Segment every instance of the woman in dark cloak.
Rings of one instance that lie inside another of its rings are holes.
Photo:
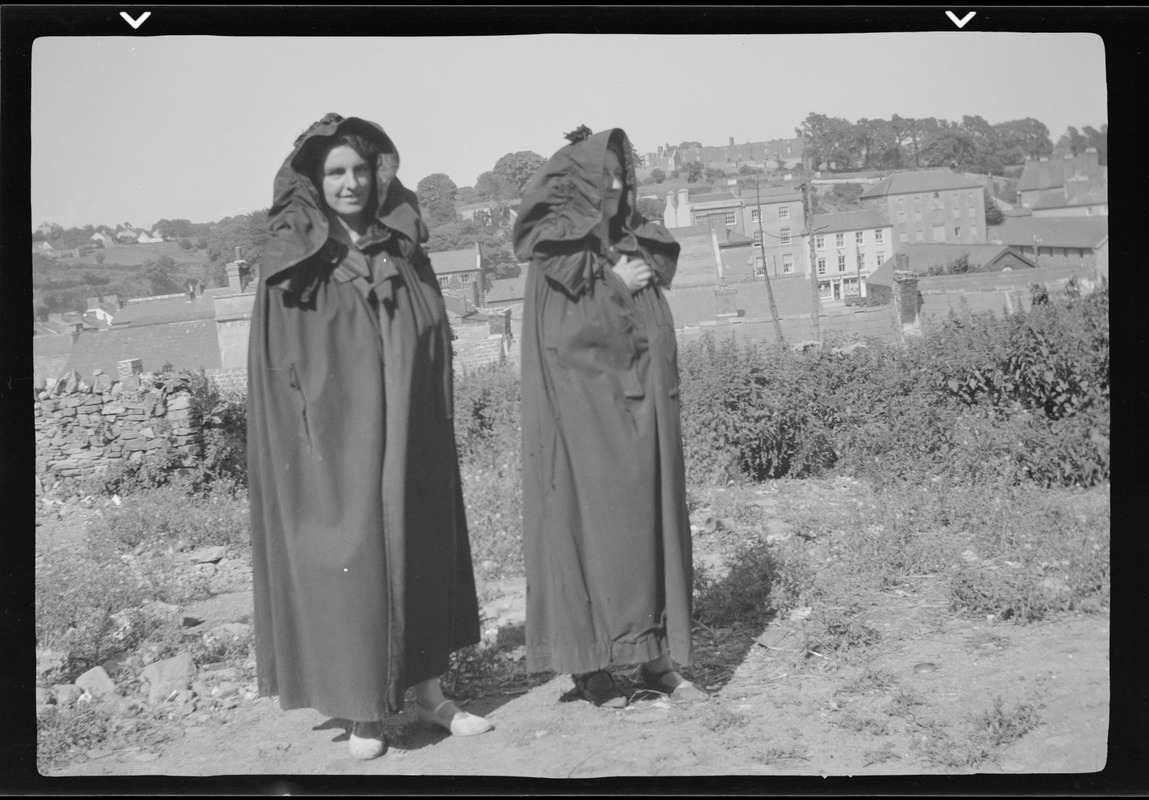
[[[248,443],[258,684],[261,695],[278,695],[284,710],[309,707],[352,722],[351,755],[369,759],[385,751],[381,719],[402,709],[407,688],[415,687],[415,714],[462,736],[490,729],[485,719],[461,711],[443,696],[439,681],[453,651],[479,642],[479,618],[454,437],[450,332],[438,283],[422,244],[428,236],[415,195],[394,177],[400,160],[393,142],[375,123],[331,114],[302,134],[276,176],[268,242],[253,311],[249,352]]]
[[[704,699],[707,695],[676,672],[673,661],[688,666],[692,657],[691,624],[692,561],[681,436],[675,330],[663,291],[671,286],[680,247],[662,225],[645,220],[637,213],[632,146],[622,129],[593,134],[583,125],[535,175],[526,188],[514,231],[515,252],[520,261],[529,261],[522,336],[523,530],[527,585],[527,669],[571,674],[578,694],[596,705],[626,705],[609,668],[638,663],[640,683],[681,700]]]

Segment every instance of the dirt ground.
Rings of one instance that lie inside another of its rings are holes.
[[[869,599],[866,624],[882,635],[858,657],[839,661],[799,649],[800,617],[772,622],[764,630],[698,630],[698,663],[689,675],[712,692],[711,700],[685,705],[658,695],[636,695],[625,710],[607,710],[560,699],[572,686],[568,676],[523,676],[494,682],[459,705],[494,722],[495,730],[474,738],[451,737],[402,713],[386,722],[387,753],[369,762],[350,758],[346,744],[348,723],[310,710],[281,711],[274,699],[255,697],[251,681],[231,705],[173,720],[165,740],[116,751],[92,751],[50,777],[169,776],[267,776],[268,791],[291,792],[293,776],[488,776],[560,779],[649,776],[848,776],[1069,773],[1092,774],[1106,767],[1110,701],[1108,613],[1066,616],[1041,624],[1021,625],[964,617],[949,611],[939,579],[925,576]],[[511,662],[521,659],[523,585],[514,579],[489,588],[488,628],[504,646],[497,656]],[[1039,722],[1017,740],[978,754],[976,715],[993,713],[1030,708]],[[217,595],[183,610],[209,623],[251,620],[250,590]],[[699,537],[695,557],[708,558],[706,537]],[[631,689],[628,670],[615,673]]]

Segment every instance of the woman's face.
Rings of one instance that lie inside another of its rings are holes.
[[[370,164],[353,148],[343,143],[329,149],[324,157],[321,172],[322,193],[327,206],[346,221],[352,223],[359,221],[370,203],[374,177],[374,165]]]
[[[603,208],[604,218],[611,219],[618,214],[623,193],[625,189],[625,175],[620,157],[612,148],[607,148],[604,164],[604,193]]]

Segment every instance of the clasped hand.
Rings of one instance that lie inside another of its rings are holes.
[[[631,292],[636,292],[646,287],[652,281],[654,274],[650,266],[640,258],[629,259],[624,253],[613,269]]]

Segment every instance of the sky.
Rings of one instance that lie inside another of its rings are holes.
[[[274,176],[299,132],[329,111],[379,122],[396,144],[401,156],[400,178],[410,189],[431,173],[446,173],[459,187],[471,186],[506,153],[528,150],[547,157],[564,144],[563,134],[584,123],[593,130],[622,127],[641,154],[689,140],[709,146],[787,138],[811,111],[847,119],[931,116],[958,122],[963,115],[980,115],[992,124],[1031,116],[1044,122],[1054,142],[1070,127],[1108,123],[1104,42],[1090,33],[999,33],[958,30],[947,32],[745,35],[544,34],[513,36],[322,38],[193,36],[43,37],[33,44],[31,100],[31,198],[33,227],[47,221],[67,227],[126,223],[150,229],[161,218],[208,222],[269,207]]]

